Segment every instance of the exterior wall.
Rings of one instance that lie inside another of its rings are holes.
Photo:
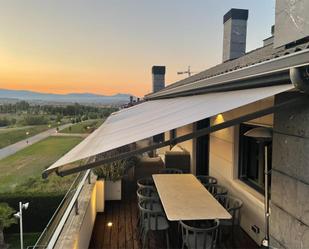
[[[238,148],[239,126],[234,126],[229,128],[210,134],[210,152],[209,173],[218,179],[219,184],[228,188],[230,194],[240,199],[244,202],[241,212],[241,226],[259,245],[264,237],[264,209],[263,196],[255,190],[238,179]],[[273,99],[267,99],[219,115],[211,119],[211,125],[217,124],[237,117],[272,105],[273,103]],[[253,120],[249,123],[266,126],[272,126],[273,120],[273,115],[267,116]],[[260,234],[255,234],[250,227],[254,225],[258,226],[260,229]]]
[[[192,140],[188,140],[179,144],[182,148],[189,152],[191,156],[190,158],[191,162],[190,168],[192,173],[195,173],[195,154],[193,148],[194,150],[194,139],[190,139]],[[194,128],[194,126],[193,124],[189,124],[189,125],[184,126],[177,129],[176,131],[176,135],[177,137],[185,135],[193,132]]]
[[[97,184],[93,189],[89,203],[89,204],[85,213],[84,218],[77,237],[75,249],[81,249],[88,248],[89,246],[90,241],[92,233],[92,230],[95,222],[97,211],[96,202],[97,204],[96,198],[97,194],[96,193],[97,188]]]
[[[292,107],[282,112],[275,114],[274,121],[273,158],[272,183],[271,192],[271,208],[270,225],[271,245],[280,248],[287,248],[291,249],[298,248],[309,248],[309,169],[308,165],[309,159],[309,105],[308,102],[299,107]],[[292,94],[298,93],[285,93],[276,96],[276,103],[280,103],[290,98]]]
[[[192,152],[194,152],[195,144],[195,139],[193,139],[177,144],[180,146],[184,149],[190,153],[191,157],[190,156],[191,163],[190,168],[191,166],[191,172],[194,173],[195,173],[195,153]],[[190,124],[176,129],[176,135],[177,137],[185,135],[189,133],[192,133],[194,129],[194,124]],[[165,146],[167,147],[160,148],[156,150],[156,154],[164,154],[165,152],[170,150],[170,148],[169,146]],[[169,131],[164,133],[165,141],[170,139],[170,132]]]

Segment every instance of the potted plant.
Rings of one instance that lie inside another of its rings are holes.
[[[97,175],[98,179],[98,181],[103,181],[105,182],[100,184],[103,185],[104,189],[104,199],[107,200],[121,200],[121,188],[122,184],[121,181],[124,176],[128,170],[135,166],[138,161],[138,158],[134,156],[128,158],[116,161],[109,163],[107,163],[94,169],[93,172]]]

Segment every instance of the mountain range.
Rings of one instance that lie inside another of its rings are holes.
[[[2,99],[7,100],[11,99],[16,101],[17,100],[23,100],[31,102],[40,102],[44,103],[45,102],[52,103],[56,102],[61,103],[71,103],[92,104],[118,105],[128,103],[131,95],[129,94],[123,94],[121,93],[113,95],[107,96],[109,95],[103,95],[88,93],[74,93],[64,94],[44,93],[25,90],[18,90],[0,89],[0,100]]]

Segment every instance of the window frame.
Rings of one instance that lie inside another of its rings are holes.
[[[248,172],[248,165],[245,164],[244,153],[246,152],[244,149],[245,144],[244,143],[244,135],[243,135],[246,129],[249,130],[255,128],[261,127],[265,127],[266,126],[249,123],[240,123],[238,127],[238,179],[261,194],[263,195],[265,194],[264,189],[264,185],[262,186],[255,182],[246,175],[248,175],[247,170]],[[269,167],[271,170],[272,149],[272,142],[273,141],[269,142],[268,148],[270,151],[268,160],[269,162]],[[264,150],[260,151],[259,152],[259,153],[263,153],[263,159],[264,157]],[[264,178],[264,169],[262,174]],[[259,164],[256,166],[259,167]],[[259,156],[258,154],[257,157]],[[269,180],[271,179],[270,177]]]

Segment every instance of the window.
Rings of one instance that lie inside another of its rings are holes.
[[[248,137],[243,135],[248,131],[254,128],[259,127],[257,126],[245,124],[240,124],[239,141],[239,176],[240,180],[241,180],[261,193],[264,193],[264,170],[265,146],[267,147],[268,155],[268,168],[271,169],[272,153],[272,141],[262,142],[257,141],[255,138]],[[270,181],[269,184],[270,187]]]

